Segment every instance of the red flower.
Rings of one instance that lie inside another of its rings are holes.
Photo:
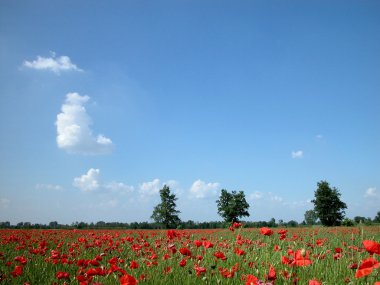
[[[130,263],[129,269],[130,268],[131,269],[135,269],[139,268],[139,264],[134,260],[133,259]]]
[[[218,251],[214,253],[214,256],[219,259],[224,260],[226,260],[226,256],[224,255],[225,254],[219,251]]]
[[[214,246],[210,241],[205,241],[204,240],[203,245],[206,249],[211,248]]]
[[[312,263],[310,259],[309,258],[309,254],[308,250],[307,252],[303,249],[301,250],[297,250],[295,254],[295,262],[297,266],[308,266]]]
[[[355,275],[356,278],[360,278],[364,276],[369,275],[372,271],[374,269],[378,267],[380,263],[375,259],[370,257],[370,258],[362,260],[362,262],[357,271]]]
[[[244,255],[247,253],[245,251],[239,248],[235,248],[234,250],[236,254],[237,255],[242,256],[240,255]]]
[[[186,266],[187,261],[185,260],[187,259],[182,259],[179,263],[180,266],[182,267]]]
[[[259,280],[257,277],[251,274],[249,274],[245,276],[245,285],[257,285]]]
[[[196,263],[194,266],[195,272],[196,270],[196,275],[199,276],[202,274],[206,273],[206,268],[198,266]]]
[[[181,249],[179,250],[181,254],[187,256],[191,256],[191,252],[190,249],[189,249],[185,247],[181,247],[183,248],[179,248]]]
[[[15,266],[14,270],[11,272],[11,274],[14,278],[19,276],[23,273],[23,269],[22,266]]]
[[[66,272],[60,271],[59,270],[56,274],[56,278],[59,279],[68,279],[70,278],[70,274]]]
[[[276,272],[273,266],[270,265],[270,266],[267,278],[268,280],[272,281],[276,280]]]
[[[194,242],[193,242],[196,247],[200,247],[202,244],[202,242],[198,240],[194,240]]]
[[[138,282],[133,276],[126,274],[119,278],[120,285],[136,285]]]
[[[271,236],[274,232],[270,229],[266,227],[262,227],[260,230],[260,231],[262,235]]]
[[[309,283],[307,284],[312,285],[321,285],[321,283],[319,281],[315,280],[309,280]]]
[[[365,240],[362,242],[367,252],[371,254],[371,255],[376,254],[380,255],[380,244],[372,240]]]

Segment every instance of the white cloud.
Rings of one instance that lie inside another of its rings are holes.
[[[297,150],[299,151],[292,151],[291,155],[293,159],[299,159],[303,158],[303,156],[304,154],[302,150]]]
[[[263,193],[259,191],[256,191],[252,193],[248,196],[250,200],[258,200],[262,198],[263,198]]]
[[[85,192],[104,191],[114,192],[122,194],[130,193],[134,191],[134,187],[121,182],[113,181],[105,183],[102,182],[100,170],[98,169],[90,168],[87,173],[75,178],[74,177],[73,186]]]
[[[143,183],[139,185],[139,191],[141,195],[141,196],[145,197],[147,196],[151,196],[159,193],[159,189],[160,190],[162,186],[160,180],[158,179],[154,179],[153,181],[147,182],[143,182]]]
[[[216,196],[217,194],[217,190],[219,190],[220,184],[216,182],[214,183],[206,183],[198,178],[192,185],[189,191],[190,191],[191,196],[192,196],[199,199],[209,197]]]
[[[59,75],[61,71],[83,71],[74,64],[68,56],[62,56],[56,57],[55,52],[54,54],[53,52],[51,57],[45,57],[37,56],[37,59],[36,59],[32,61],[25,61],[23,62],[23,66],[29,68],[37,70],[48,70],[53,72]]]
[[[36,189],[41,190],[45,190],[62,191],[63,189],[63,187],[59,185],[51,184],[36,184],[35,187]]]
[[[8,208],[8,207],[10,204],[10,200],[5,198],[0,198],[0,208]]]
[[[94,136],[90,127],[91,123],[91,119],[87,113],[84,104],[91,98],[88,96],[82,96],[77,93],[67,93],[65,102],[61,108],[61,112],[57,116],[56,124],[57,130],[57,137],[56,139],[58,147],[65,150],[70,153],[89,154],[104,154],[110,152],[113,145],[111,139],[108,138],[102,135]]]
[[[379,197],[375,187],[371,187],[367,189],[364,196],[367,198],[377,198]]]
[[[98,190],[100,187],[99,177],[100,175],[100,170],[98,169],[90,168],[87,173],[79,177],[74,178],[73,186],[85,192],[92,192]]]
[[[269,193],[270,199],[272,202],[276,202],[281,203],[283,200],[283,198],[277,195],[273,195],[270,191]]]
[[[121,182],[112,181],[112,182],[106,184],[105,183],[103,187],[108,190],[121,193],[129,193],[134,191],[134,187],[132,186],[130,186]]]

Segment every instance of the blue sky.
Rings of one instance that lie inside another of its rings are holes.
[[[0,214],[2,221],[42,223],[57,221],[61,223],[109,221],[149,221],[153,208],[159,201],[158,190],[167,183],[177,195],[181,219],[200,221],[219,220],[215,202],[221,189],[244,191],[250,206],[250,220],[291,219],[301,222],[305,211],[314,207],[311,203],[318,180],[325,180],[342,193],[341,199],[349,205],[346,214],[351,218],[358,215],[373,218],[380,209],[380,4],[376,1],[50,1],[26,1],[22,3],[2,0],[0,6]]]

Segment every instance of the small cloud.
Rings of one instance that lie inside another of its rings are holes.
[[[292,151],[291,155],[293,159],[299,159],[303,158],[303,156],[304,154],[302,150],[297,150],[299,151]]]
[[[62,56],[56,57],[55,52],[54,54],[53,52],[51,57],[45,57],[37,56],[37,59],[30,61],[25,60],[23,63],[23,66],[29,68],[37,70],[48,70],[58,74],[63,71],[76,71],[80,72],[84,70],[78,68],[75,64],[71,62],[71,59],[67,56]]]
[[[98,169],[90,168],[87,173],[79,177],[74,178],[73,186],[85,192],[92,192],[98,190],[100,187],[99,178],[100,174],[100,170]]]
[[[134,187],[132,186],[127,185],[121,182],[112,181],[112,182],[105,184],[103,187],[108,190],[115,192],[124,193],[129,193],[134,191]]]
[[[10,204],[10,200],[5,198],[0,198],[0,210],[1,208],[3,209],[8,208],[8,207]]]
[[[377,192],[375,187],[371,187],[367,189],[364,196],[367,198],[378,198],[379,196]]]
[[[273,195],[270,191],[269,193],[270,199],[272,202],[276,202],[281,203],[283,200],[283,198],[279,196],[275,195]]]
[[[122,194],[130,193],[134,191],[134,187],[121,182],[114,181],[106,183],[102,183],[100,170],[98,169],[90,168],[86,173],[79,177],[74,178],[73,186],[85,192],[106,191],[114,192]]]
[[[35,187],[35,189],[40,190],[47,190],[51,191],[49,190],[56,191],[62,191],[63,189],[63,187],[59,185],[51,184],[36,184]]]
[[[316,137],[316,139],[320,140],[323,139],[323,135],[321,134],[317,134]]]
[[[256,191],[254,192],[249,195],[249,199],[252,200],[258,200],[262,198],[263,198],[263,193],[258,191]]]
[[[144,197],[149,196],[151,196],[159,193],[159,189],[160,190],[162,186],[160,180],[158,179],[154,179],[153,181],[147,182],[142,182],[144,183],[140,184],[139,189],[140,194]]]
[[[103,135],[94,136],[90,127],[92,122],[84,106],[89,101],[90,97],[88,96],[82,96],[77,93],[67,93],[65,102],[61,108],[61,113],[57,114],[57,119],[55,124],[57,128],[57,137],[56,139],[58,147],[70,153],[87,154],[94,154],[92,155],[109,153],[111,150],[113,145],[111,140]]]
[[[207,183],[199,179],[192,184],[192,185],[190,189],[190,194],[196,198],[200,199],[208,197],[216,196],[217,194],[217,190],[219,190],[220,184],[216,182],[214,183]]]

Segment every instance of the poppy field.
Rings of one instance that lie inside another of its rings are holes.
[[[29,285],[52,284],[56,285],[63,284],[97,285],[118,284],[124,285],[137,284],[307,284],[311,285],[324,284],[380,284],[380,226],[367,227],[307,228],[260,228],[246,229],[236,222],[228,229],[204,230],[20,230],[11,229],[0,230],[0,284],[20,284]]]

